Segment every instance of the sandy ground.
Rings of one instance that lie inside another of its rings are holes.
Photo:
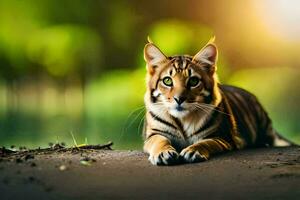
[[[138,151],[129,151],[103,150],[80,154],[66,153],[56,153],[48,155],[39,155],[23,161],[0,161],[0,200],[13,199],[65,199],[82,199],[86,200],[91,199],[273,199],[300,199],[300,147],[295,147],[283,148],[254,149],[224,154],[202,163],[163,167],[151,166],[147,159],[147,155]],[[88,162],[80,161],[85,157],[91,158]]]

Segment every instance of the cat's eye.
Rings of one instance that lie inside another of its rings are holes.
[[[188,83],[187,82],[188,87],[195,87],[199,84],[200,80],[198,77],[194,76],[194,77],[189,78]]]
[[[173,85],[173,81],[172,81],[171,77],[167,77],[163,78],[163,82],[166,86],[170,86],[169,87]]]

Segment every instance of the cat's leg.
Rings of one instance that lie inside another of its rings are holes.
[[[214,154],[219,153],[233,149],[232,145],[224,140],[220,138],[213,138],[209,139],[205,139],[198,142],[185,148],[181,151],[180,156],[185,162],[198,162],[208,160],[210,156]]]
[[[172,148],[170,141],[165,137],[161,135],[153,135],[145,141],[144,146],[144,151],[148,153],[149,153],[149,161],[154,165],[170,165],[176,163],[179,156],[177,152],[173,146]]]

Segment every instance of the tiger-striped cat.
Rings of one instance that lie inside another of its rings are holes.
[[[212,155],[226,151],[248,147],[279,146],[287,146],[291,143],[279,136],[273,128],[269,117],[255,96],[245,90],[235,87],[220,84],[217,77],[216,70],[217,57],[218,51],[213,39],[193,57],[187,55],[166,57],[160,49],[149,40],[144,49],[144,58],[147,64],[147,90],[144,99],[146,107],[146,115],[144,135],[144,151],[148,153],[150,162],[155,165],[170,165],[182,161],[189,163],[203,161],[207,160]]]

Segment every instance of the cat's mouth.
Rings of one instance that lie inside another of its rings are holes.
[[[173,116],[179,118],[186,116],[189,112],[188,109],[180,105],[178,105],[174,107],[170,109],[169,108],[169,113]]]
[[[178,107],[177,105],[175,109],[179,112],[184,111],[186,109],[184,108],[183,107],[179,105]]]

